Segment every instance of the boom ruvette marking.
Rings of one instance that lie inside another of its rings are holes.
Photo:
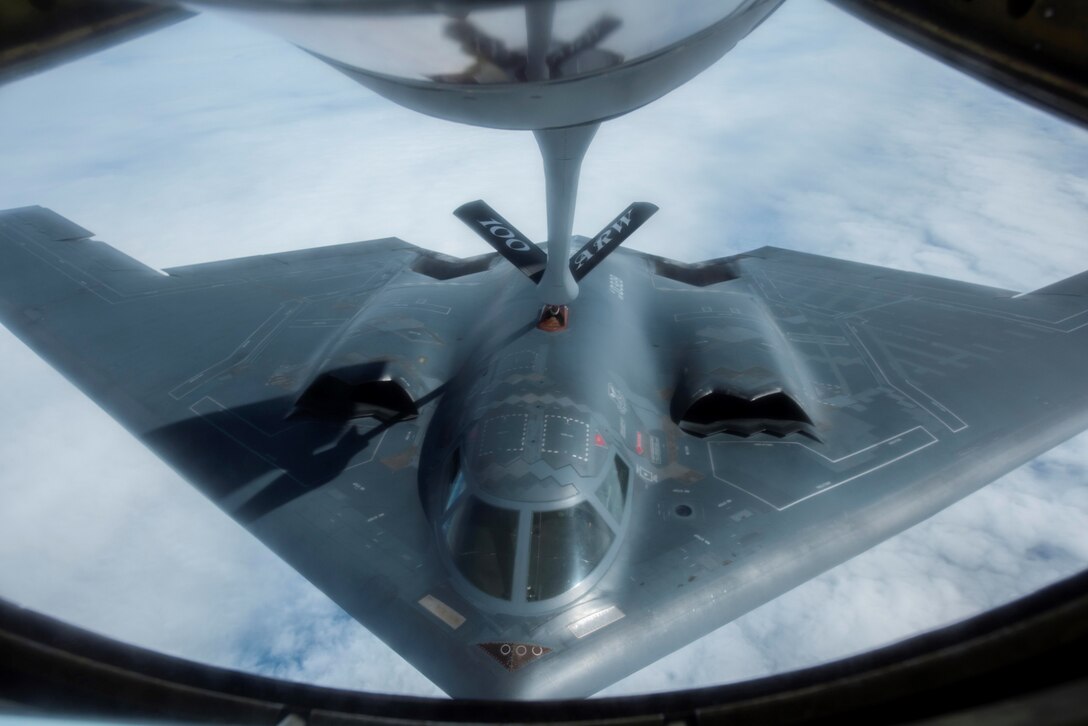
[[[94,238],[91,232],[40,206],[0,211],[0,321],[220,507],[453,697],[528,699],[588,695],[927,517],[1088,426],[1088,272],[1026,294],[767,247],[692,265],[619,247],[658,208],[642,201],[631,204],[591,239],[571,234],[579,164],[601,121],[652,100],[705,67],[777,7],[778,2],[695,3],[712,11],[704,27],[633,52],[628,32],[641,27],[635,11],[563,15],[573,3],[483,3],[482,15],[429,18],[433,2],[360,0],[354,20],[368,21],[366,10],[422,22],[458,46],[460,70],[436,66],[421,80],[358,67],[334,42],[320,56],[393,99],[436,115],[537,132],[547,180],[548,242],[538,246],[481,200],[454,212],[496,252],[460,260],[392,238],[155,271]],[[320,21],[331,5],[286,2],[277,6]],[[491,33],[502,19],[521,22],[523,45]]]

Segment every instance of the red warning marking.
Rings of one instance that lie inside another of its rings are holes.
[[[643,440],[643,436],[642,432],[637,432],[636,437],[636,443],[635,450],[638,455],[642,455],[644,453]]]
[[[596,433],[594,442],[596,446],[601,447],[605,447],[606,443],[603,437],[600,433]]]

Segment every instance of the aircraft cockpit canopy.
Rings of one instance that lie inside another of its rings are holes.
[[[459,468],[452,483],[441,525],[442,536],[457,572],[478,591],[490,597],[515,603],[539,603],[559,598],[604,571],[608,558],[619,539],[625,510],[628,503],[629,468],[617,455],[594,492],[553,503],[501,501],[478,494],[466,480],[465,472]]]

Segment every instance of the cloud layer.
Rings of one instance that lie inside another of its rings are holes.
[[[696,261],[769,244],[1027,291],[1088,267],[1082,241],[1088,219],[1088,134],[1009,100],[882,36],[822,3],[789,3],[719,64],[660,102],[603,126],[584,165],[576,228],[591,234],[634,198],[654,201],[663,210],[628,243],[645,251]],[[532,237],[544,239],[543,180],[531,135],[456,126],[412,114],[374,96],[290,46],[214,18],[202,17],[40,76],[0,87],[0,209],[37,203],[52,208],[149,265],[161,267],[391,235],[449,253],[469,256],[485,250],[449,211],[470,198],[483,197]],[[5,431],[0,446],[0,595],[121,639],[204,661],[323,684],[438,696],[437,689],[172,473],[5,331],[0,331],[0,358],[9,377],[0,392]],[[627,693],[724,682],[799,667],[865,649],[987,609],[1084,567],[1088,559],[1088,437],[1081,436],[919,525],[624,680],[605,693]]]

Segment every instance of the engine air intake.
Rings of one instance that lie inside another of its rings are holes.
[[[744,437],[757,433],[767,433],[777,436],[800,433],[818,440],[812,429],[812,421],[796,401],[781,390],[769,392],[752,398],[741,397],[722,390],[711,390],[693,400],[678,418],[677,425],[687,433],[702,437],[720,433],[727,433]]]
[[[386,373],[382,364],[366,364],[361,366],[330,371],[319,375],[296,402],[296,412],[306,413],[320,418],[339,419],[350,419],[372,417],[385,422],[411,419],[418,416],[418,407],[402,385]]]

